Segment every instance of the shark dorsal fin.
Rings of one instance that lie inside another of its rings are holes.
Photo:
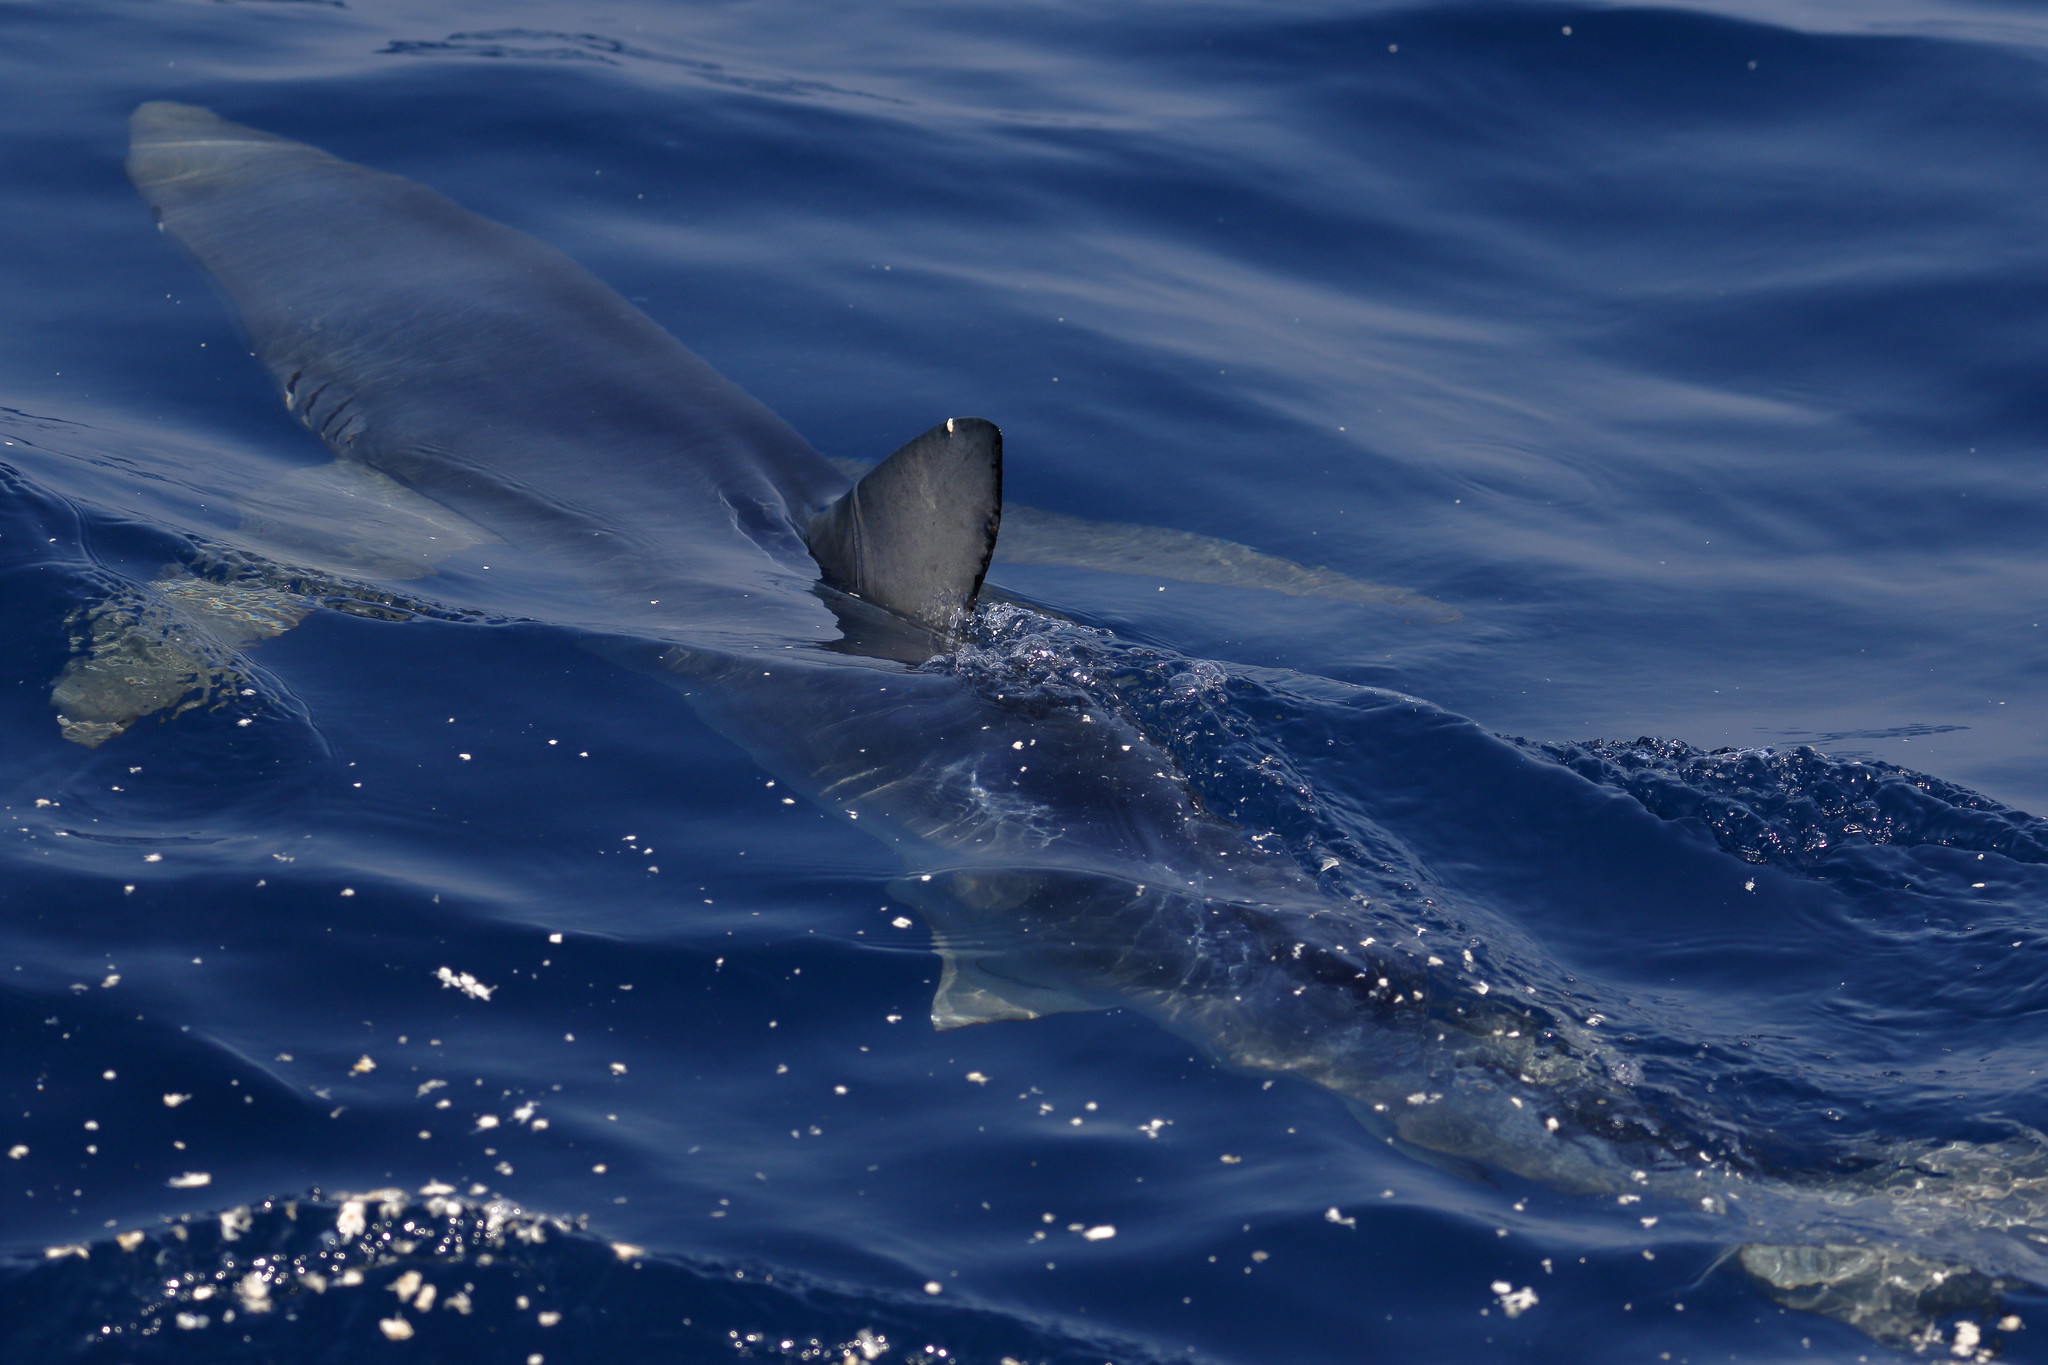
[[[952,418],[915,438],[859,480],[849,492],[811,519],[805,537],[827,585],[941,633],[949,633],[974,605],[995,544],[1001,510],[1001,435],[996,425],[979,418]]]

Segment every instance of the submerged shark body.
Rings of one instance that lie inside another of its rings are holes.
[[[1655,1198],[1747,1225],[1770,1206],[1796,1210],[1766,1223],[1797,1236],[1735,1234],[1746,1266],[1782,1296],[1896,1340],[1925,1327],[1965,1283],[1987,1302],[1996,1286],[1963,1262],[1830,1237],[1801,1192],[1712,1138],[1717,1118],[1690,1097],[1644,1095],[1625,1061],[1561,1009],[1484,981],[1470,954],[1440,958],[1415,935],[1363,933],[1327,858],[1275,850],[1198,799],[1173,755],[1089,682],[976,663],[992,651],[962,640],[1000,522],[1000,439],[988,423],[962,418],[932,428],[857,482],[601,283],[553,249],[465,211],[430,190],[187,106],[156,103],[136,111],[129,171],[159,220],[224,286],[291,409],[338,457],[315,495],[360,505],[441,545],[415,563],[497,539],[568,583],[557,617],[684,691],[699,714],[792,788],[897,850],[906,871],[896,890],[925,914],[946,964],[932,1015],[941,1028],[1088,1008],[1135,1007],[1241,1068],[1302,1076],[1342,1096],[1387,1138],[1442,1159],[1479,1164],[1574,1190]],[[286,610],[227,642],[247,643],[298,619]],[[1477,727],[1396,697],[1440,731]],[[115,664],[70,675],[79,697],[119,665]],[[86,720],[88,743],[119,728]],[[1897,1188],[1869,1200],[1911,1203]]]
[[[899,470],[933,444],[1000,446],[987,422],[946,421],[856,481],[569,258],[415,184],[181,104],[147,103],[135,113],[129,171],[163,229],[191,250],[227,292],[292,412],[332,450],[350,480],[389,479],[586,586],[613,653],[642,663],[686,692],[700,714],[793,788],[899,850],[908,872],[899,889],[933,921],[948,963],[933,1015],[941,1027],[1119,1004],[1141,1006],[1210,1043],[1274,1035],[1237,1052],[1283,1070],[1297,1065],[1273,1038],[1295,1034],[1322,1052],[1338,1019],[1410,1020],[1428,993],[1400,955],[1352,941],[1307,942],[1296,924],[1328,903],[1294,858],[1260,849],[1241,828],[1202,809],[1173,759],[1126,719],[929,666],[979,587],[1000,512],[999,487],[976,483],[961,497],[961,462],[916,465],[952,475],[943,487],[907,486]],[[1420,1085],[1380,1046],[1372,1068],[1338,1087],[1369,1104]]]

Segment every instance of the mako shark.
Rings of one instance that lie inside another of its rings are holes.
[[[1142,723],[1086,687],[962,665],[989,637],[974,615],[1004,523],[1001,432],[980,417],[943,420],[855,479],[567,256],[414,184],[184,104],[147,103],[134,112],[128,172],[158,220],[220,283],[289,408],[337,461],[253,502],[244,529],[264,548],[314,561],[345,559],[309,505],[426,547],[371,555],[371,577],[412,578],[456,550],[503,540],[562,578],[549,612],[678,687],[699,714],[790,787],[896,850],[905,870],[895,889],[929,921],[944,968],[931,1013],[939,1028],[1114,1006],[1141,1010],[1237,1068],[1302,1077],[1342,1096],[1381,1135],[1427,1157],[1722,1219],[1745,1267],[1779,1297],[1899,1342],[1960,1310],[1984,1318],[2011,1275],[2040,1279],[2036,1252],[1974,1260],[1961,1251],[1993,1218],[1918,1179],[1944,1165],[1981,1185],[1997,1171],[2002,1225],[2048,1221],[2048,1185],[2015,1150],[1957,1146],[1893,1151],[1861,1187],[1820,1196],[1755,1164],[1701,1150],[1719,1120],[1706,1107],[1659,1106],[1632,1090],[1628,1061],[1561,1010],[1513,995],[1413,942],[1362,936],[1326,875],[1338,860],[1274,849],[1197,798],[1175,756]],[[155,605],[130,603],[81,621],[78,654],[55,696],[75,739],[100,743],[145,711],[180,704],[175,679],[210,666],[190,637],[230,650],[288,628],[315,604],[255,572],[167,579]],[[1326,591],[1333,576],[1156,532],[1150,547],[1220,578],[1247,571],[1284,591]],[[1091,528],[1038,516],[1039,553],[1119,563]],[[173,610],[186,635],[139,628],[156,610]],[[1851,1205],[1879,1234],[1836,1232]],[[1912,1226],[1918,1241],[1887,1241],[1884,1228]],[[1040,617],[1011,606],[1013,634]]]

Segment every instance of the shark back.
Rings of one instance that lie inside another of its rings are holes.
[[[652,600],[716,637],[730,627],[755,637],[831,639],[831,617],[808,591],[817,574],[799,528],[848,482],[771,411],[724,378],[612,290],[552,247],[474,214],[426,187],[224,119],[196,106],[152,101],[133,114],[128,172],[166,230],[199,258],[241,314],[254,351],[279,382],[290,410],[341,458],[374,467],[511,541],[556,555],[635,603]]]

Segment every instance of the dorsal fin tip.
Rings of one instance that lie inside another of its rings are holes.
[[[860,479],[851,490],[811,519],[805,536],[826,584],[940,633],[950,633],[975,604],[995,543],[1001,515],[1001,432],[993,423],[978,417],[952,418],[914,438]]]

